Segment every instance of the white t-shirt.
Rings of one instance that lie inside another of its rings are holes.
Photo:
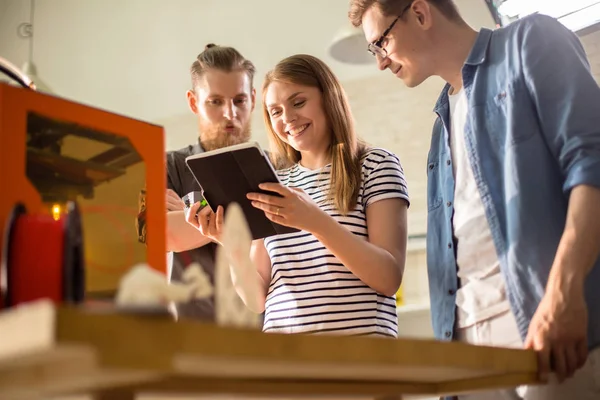
[[[499,262],[484,208],[467,155],[464,135],[468,111],[467,98],[463,89],[459,93],[449,95],[451,115],[451,138],[450,142],[455,180],[453,225],[455,236],[457,240],[457,260],[460,288],[456,293],[457,316],[457,327],[463,328],[495,316],[510,309],[506,296],[505,285],[500,271]]]
[[[265,245],[272,263],[271,281],[267,296],[263,331],[281,333],[331,333],[345,335],[379,335],[397,337],[397,320],[395,296],[384,296],[371,289],[354,275],[311,234],[303,231],[298,233],[278,235],[265,239]],[[330,178],[331,165],[312,171],[297,164],[287,169],[278,171],[279,178],[285,186],[302,188],[316,203],[339,223],[364,240],[368,239],[365,208],[378,201],[391,198],[409,199],[406,184],[399,158],[384,149],[369,149],[361,159],[363,177],[356,208],[345,216],[341,215],[327,198]]]

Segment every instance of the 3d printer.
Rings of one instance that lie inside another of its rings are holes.
[[[87,291],[114,287],[121,274],[135,263],[144,262],[161,271],[165,271],[164,138],[161,127],[53,96],[36,92],[34,84],[6,60],[0,59],[0,69],[24,87],[0,83],[0,226],[3,230],[0,237],[0,308],[10,306],[44,297],[59,302],[82,302]],[[146,247],[138,243],[134,223],[138,210],[138,194],[144,186],[146,191],[146,229],[152,233]]]

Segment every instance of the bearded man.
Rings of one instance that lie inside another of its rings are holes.
[[[251,138],[251,115],[254,109],[256,92],[253,86],[255,67],[252,62],[246,59],[234,48],[209,44],[193,63],[190,70],[192,86],[186,93],[189,108],[197,116],[198,130],[198,140],[193,144],[178,150],[168,152],[166,164],[167,172],[167,228],[168,274],[171,282],[181,282],[184,269],[193,262],[199,262],[214,284],[214,267],[217,244],[205,237],[185,221],[183,197],[190,192],[202,190],[184,162],[187,156],[246,142]],[[214,298],[175,305],[176,318],[189,318],[214,321]],[[145,230],[138,218],[138,234],[140,241],[145,242]],[[145,203],[142,192],[141,207],[143,212]]]

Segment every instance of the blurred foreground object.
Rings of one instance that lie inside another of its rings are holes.
[[[167,306],[170,302],[179,303],[186,303],[194,298],[201,299],[210,297],[213,293],[213,288],[208,277],[199,264],[193,263],[186,268],[183,279],[185,283],[181,284],[176,282],[170,283],[165,279],[165,275],[155,270],[144,264],[134,266],[121,280],[116,298],[116,302],[118,306]]]

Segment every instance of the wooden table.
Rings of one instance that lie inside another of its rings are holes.
[[[136,315],[69,307],[57,307],[47,302],[37,302],[0,313],[0,399],[36,398],[66,394],[93,393],[99,398],[132,399],[135,392],[172,393],[235,394],[252,396],[365,398],[398,399],[403,394],[442,395],[492,388],[516,386],[536,382],[537,359],[533,351],[485,347],[428,340],[304,335],[266,334],[258,331],[224,327],[188,321],[175,322],[165,315]]]

